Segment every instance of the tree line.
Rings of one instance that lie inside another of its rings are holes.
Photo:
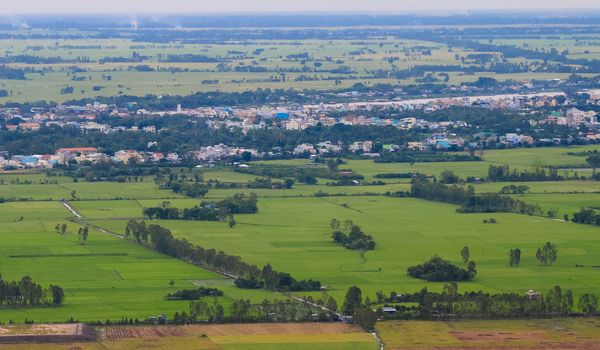
[[[209,189],[207,185],[203,183],[203,178],[201,173],[195,173],[190,177],[183,175],[179,176],[175,174],[168,174],[168,176],[162,176],[162,174],[157,174],[155,181],[160,189],[168,189],[180,195],[180,193],[193,198],[203,197],[207,194]]]
[[[202,322],[213,323],[291,322],[329,321],[338,320],[337,303],[334,298],[324,293],[323,297],[316,300],[309,296],[304,298],[304,301],[294,299],[276,300],[265,299],[259,303],[253,304],[247,299],[237,299],[228,305],[228,310],[215,299],[211,303],[202,299],[190,302],[189,310],[176,313],[173,321],[177,324],[198,323]]]
[[[184,239],[175,238],[170,230],[155,224],[147,225],[144,221],[138,222],[130,219],[125,230],[125,238],[132,238],[137,242],[152,248],[161,253],[219,272],[236,277],[236,286],[243,287],[243,283],[237,281],[255,281],[262,288],[286,291],[313,291],[321,289],[321,282],[312,280],[297,280],[287,273],[274,270],[269,263],[260,270],[257,266],[246,263],[238,256],[229,255],[223,252],[205,248],[195,245]]]
[[[473,187],[469,186],[466,188],[455,185],[450,186],[434,181],[429,181],[422,177],[415,177],[412,182],[411,189],[411,196],[416,198],[461,205],[456,211],[466,213],[511,212],[532,215],[541,215],[542,211],[538,205],[525,203],[523,201],[493,193],[489,193],[476,195]]]
[[[223,292],[216,288],[209,288],[202,287],[195,289],[189,289],[179,290],[173,293],[169,293],[164,299],[171,300],[198,300],[203,297],[209,296],[214,297],[218,297],[223,296]]]
[[[524,294],[508,293],[491,294],[482,292],[471,292],[459,293],[457,283],[449,283],[444,286],[442,293],[430,292],[425,288],[421,291],[413,295],[410,299],[419,303],[419,317],[423,319],[454,318],[523,318],[546,317],[566,317],[575,312],[575,303],[572,291],[568,290],[563,291],[560,286],[555,286],[545,296],[535,291],[530,291]],[[578,311],[586,315],[595,315],[598,310],[598,298],[591,294],[582,294],[579,299],[577,305]]]
[[[377,163],[404,163],[427,162],[447,162],[470,161],[481,161],[482,159],[477,156],[462,154],[453,154],[437,152],[397,152],[393,153],[386,153],[373,161]]]
[[[253,193],[246,195],[243,193],[237,193],[232,196],[216,202],[202,201],[200,204],[190,208],[179,209],[171,206],[170,202],[166,201],[157,207],[148,207],[143,209],[143,214],[145,218],[152,219],[175,220],[223,221],[228,220],[233,221],[233,214],[254,214],[258,212],[257,199],[257,195]]]
[[[40,284],[35,283],[29,276],[25,276],[17,281],[10,281],[3,279],[0,274],[0,307],[22,307],[45,306],[62,306],[65,299],[65,294],[63,289],[57,285],[51,285],[47,288],[43,288]]]
[[[328,167],[300,167],[285,165],[262,165],[256,164],[249,168],[235,168],[234,171],[243,173],[272,178],[293,178],[300,182],[308,184],[314,184],[317,182],[317,178],[324,178],[334,180],[361,180],[365,178],[362,175],[355,173],[350,169],[338,169],[337,165],[333,167],[328,165]]]
[[[500,166],[490,165],[488,169],[488,179],[492,181],[519,182],[534,181],[536,182],[541,181],[561,181],[566,179],[562,176],[558,175],[558,172],[556,168],[550,168],[547,170],[540,168],[536,168],[535,170],[531,171],[524,170],[520,171],[516,169],[511,170],[509,165],[498,165]]]

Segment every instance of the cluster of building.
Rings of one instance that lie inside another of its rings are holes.
[[[329,126],[339,124],[369,126],[392,126],[402,129],[417,127],[440,130],[455,126],[464,126],[465,122],[437,122],[418,119],[397,117],[391,118],[365,117],[362,113],[380,111],[382,115],[399,115],[403,113],[417,110],[429,112],[455,107],[480,107],[494,109],[518,109],[540,107],[559,107],[570,103],[563,93],[558,92],[524,95],[503,95],[455,97],[428,99],[396,100],[305,105],[293,104],[250,107],[208,107],[184,109],[179,106],[174,110],[166,111],[149,111],[138,107],[134,102],[123,108],[95,102],[82,106],[59,105],[50,109],[34,108],[29,111],[20,111],[14,108],[0,109],[0,116],[7,120],[17,118],[23,122],[16,124],[6,124],[7,130],[37,131],[43,126],[57,125],[63,127],[69,126],[78,128],[85,132],[100,132],[105,133],[125,131],[161,132],[153,125],[122,127],[115,127],[95,120],[101,114],[117,117],[142,116],[167,117],[174,115],[186,115],[193,119],[201,119],[211,128],[238,128],[245,132],[255,129],[278,128],[290,130],[302,130],[318,124]],[[575,114],[549,118],[549,122],[570,124],[589,117]],[[600,94],[589,93],[600,100]]]
[[[545,108],[555,110],[544,119],[530,120],[531,125],[552,124],[575,127],[586,126],[586,132],[578,138],[596,142],[600,140],[600,125],[596,112],[573,108],[566,108],[570,103],[564,93],[552,92],[527,95],[507,95],[454,97],[431,99],[397,100],[303,105],[292,104],[251,107],[209,107],[184,109],[179,106],[173,111],[147,111],[132,103],[123,108],[95,102],[84,106],[59,105],[51,108],[33,108],[28,111],[21,111],[15,108],[0,109],[0,117],[7,121],[5,128],[11,131],[38,132],[42,126],[76,127],[86,132],[110,133],[119,131],[162,132],[153,125],[133,126],[113,126],[100,122],[100,116],[127,117],[133,116],[150,117],[188,116],[192,120],[201,120],[210,128],[238,128],[245,132],[255,129],[273,129],[302,130],[315,125],[332,126],[338,124],[357,126],[390,126],[405,130],[416,128],[429,131],[429,135],[422,140],[401,145],[389,144],[376,146],[371,140],[358,141],[347,144],[325,140],[314,144],[300,144],[287,151],[294,156],[339,154],[345,152],[359,153],[371,157],[377,157],[386,152],[394,152],[404,149],[425,151],[429,149],[438,150],[478,149],[492,142],[510,147],[533,144],[538,141],[560,144],[561,139],[535,140],[532,136],[518,133],[508,133],[502,135],[486,132],[477,133],[466,139],[453,133],[453,129],[470,127],[465,121],[429,121],[412,117],[401,118],[402,112],[415,111],[435,111],[457,106],[463,107],[474,106],[493,109],[510,109]],[[181,162],[181,156],[175,153],[150,152],[156,142],[150,142],[146,150],[121,150],[112,155],[105,154],[92,147],[58,149],[54,154],[30,155],[16,155],[0,154],[0,167],[51,167],[57,164],[67,164],[110,160],[127,163]],[[267,152],[260,152],[256,149],[219,144],[199,148],[185,155],[186,159],[204,163],[234,158],[244,160],[277,156],[285,153],[281,148],[275,148]],[[582,92],[589,96],[588,104],[600,104],[600,90]],[[372,115],[395,116],[391,117],[376,117]]]
[[[591,110],[589,111],[583,111],[576,108],[569,108],[565,112],[559,111],[553,111],[542,123],[562,125],[572,126],[575,127],[583,125],[590,126],[597,126],[598,122],[597,113]]]
[[[95,163],[106,161],[111,161],[125,163],[135,162],[140,164],[145,163],[151,163],[166,162],[177,163],[182,160],[177,153],[170,153],[164,154],[160,152],[140,152],[133,150],[121,150],[110,156],[94,147],[77,147],[75,148],[60,148],[53,154],[19,155],[15,155],[9,156],[5,153],[0,154],[0,168],[51,168],[56,165]]]

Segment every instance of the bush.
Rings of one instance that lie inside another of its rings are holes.
[[[408,274],[412,277],[434,282],[465,281],[470,281],[475,277],[476,271],[474,262],[469,262],[469,269],[467,270],[454,265],[448,261],[434,255],[428,262],[414,266],[408,268]]]

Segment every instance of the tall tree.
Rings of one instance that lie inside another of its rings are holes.
[[[518,248],[514,248],[516,249],[511,249],[509,252],[509,264],[511,267],[515,267],[519,265],[520,264],[521,256],[521,250]]]
[[[581,311],[582,312],[588,316],[592,316],[596,314],[598,310],[598,297],[594,295],[590,294],[584,294],[582,295],[581,295],[578,302],[578,306]]]
[[[354,323],[362,328],[367,331],[372,331],[374,328],[377,321],[377,314],[369,307],[359,307],[354,314]]]
[[[353,315],[356,310],[361,306],[362,302],[362,292],[360,288],[356,286],[351,286],[348,290],[345,297],[344,303],[342,307],[342,312],[346,315]]]
[[[89,233],[89,229],[87,226],[83,228],[82,235],[82,239],[84,244],[86,243],[88,238]]]
[[[466,264],[469,262],[470,258],[470,252],[468,247],[466,246],[464,246],[461,251],[460,253],[462,257],[464,263]]]
[[[50,287],[49,288],[52,294],[52,302],[51,302],[53,306],[59,306],[63,305],[65,299],[65,295],[64,291],[60,286],[54,285],[50,285]]]
[[[541,264],[544,265],[553,264],[557,259],[558,255],[558,251],[555,245],[550,242],[547,242],[543,247],[539,248],[538,249],[536,253],[536,257]]]

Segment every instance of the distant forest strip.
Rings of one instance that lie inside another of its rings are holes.
[[[479,213],[508,212],[532,215],[542,215],[542,210],[538,205],[525,203],[524,201],[514,199],[508,196],[502,196],[495,193],[491,193],[476,195],[473,187],[469,185],[466,189],[463,187],[454,185],[448,186],[438,182],[432,182],[425,179],[414,178],[411,188],[411,196],[417,198],[440,202],[461,205],[456,211],[464,213]]]

